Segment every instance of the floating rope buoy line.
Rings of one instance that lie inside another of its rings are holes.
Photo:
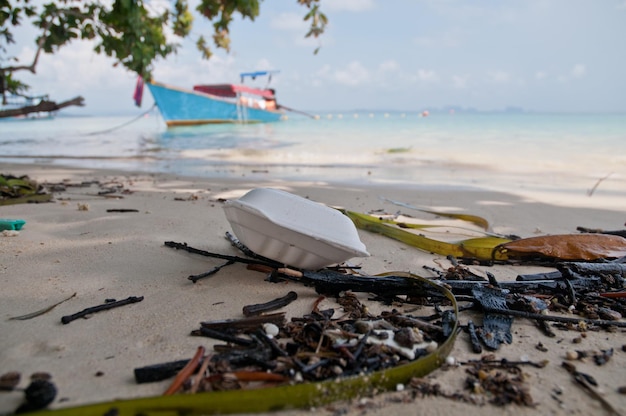
[[[156,107],[156,103],[146,111],[140,114],[134,118],[127,122],[120,124],[122,125],[115,126],[111,128],[99,131],[84,134],[88,136],[93,135],[107,133],[121,128],[131,124],[143,117],[149,113]]]

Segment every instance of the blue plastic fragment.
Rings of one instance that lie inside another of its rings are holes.
[[[0,219],[0,231],[7,230],[21,230],[21,229],[26,222],[26,221],[19,219]]]

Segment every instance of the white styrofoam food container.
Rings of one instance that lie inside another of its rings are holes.
[[[327,206],[281,190],[269,188],[257,188],[250,191],[239,199],[226,201],[223,209],[236,237],[252,251],[257,254],[293,267],[312,270],[343,262],[353,257],[365,257],[369,255],[364,244],[360,241],[356,228],[351,220],[340,212]]]

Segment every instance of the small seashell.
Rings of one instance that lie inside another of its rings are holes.
[[[412,328],[405,327],[407,328],[402,328],[394,333],[394,341],[399,345],[406,348],[411,348],[415,344],[419,342],[418,338]]]
[[[619,320],[622,318],[622,314],[618,312],[608,308],[604,307],[598,307],[598,313],[601,319],[610,320]]]
[[[272,323],[265,323],[264,325],[263,323],[263,328],[266,334],[269,338],[273,338],[279,334],[279,330],[278,326]]]
[[[401,392],[402,390],[403,392],[405,388],[404,384],[398,383],[396,386],[396,391]]]
[[[368,321],[359,320],[354,323],[355,330],[359,333],[364,334],[368,332],[373,329],[374,325],[369,321]]]
[[[579,353],[576,351],[570,350],[566,352],[566,359],[571,361],[580,359],[579,358]]]
[[[432,341],[426,345],[425,350],[430,353],[431,353],[437,350],[438,346],[437,342],[433,341]]]
[[[343,374],[343,370],[341,366],[337,365],[331,367],[331,371],[336,375],[338,376],[342,374]]]
[[[451,356],[447,356],[449,357],[446,357],[446,364],[449,366],[454,366],[456,365],[456,361],[455,357]]]

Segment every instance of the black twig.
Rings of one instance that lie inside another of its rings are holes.
[[[165,241],[164,245],[172,248],[186,251],[193,254],[197,254],[208,257],[217,258],[230,261],[247,264],[262,264],[274,268],[279,267],[283,265],[276,262],[264,262],[264,261],[248,259],[235,256],[224,255],[216,253],[212,253],[204,250],[197,249],[187,245],[186,243],[179,243],[171,241]]]
[[[581,317],[568,317],[549,315],[545,315],[537,313],[534,313],[509,309],[487,308],[483,308],[485,312],[488,312],[492,313],[537,320],[540,321],[548,321],[573,324],[577,324],[580,322],[586,322],[584,323],[600,326],[607,326],[626,327],[626,322],[622,321],[618,321],[597,319],[592,319]]]
[[[126,305],[139,302],[143,300],[143,296],[138,297],[133,296],[119,301],[109,302],[99,305],[92,307],[87,308],[81,311],[71,315],[62,316],[61,321],[63,324],[67,324],[77,319],[82,318],[94,313],[115,308]]]
[[[265,303],[249,305],[243,306],[243,314],[248,317],[263,314],[261,313],[272,311],[280,308],[286,306],[297,299],[297,292],[291,291],[284,296]]]
[[[234,264],[234,263],[235,262],[230,260],[225,263],[219,266],[217,266],[210,270],[201,274],[193,275],[188,276],[188,279],[195,283],[199,280],[203,278],[208,277],[216,273],[222,269],[224,267]]]

